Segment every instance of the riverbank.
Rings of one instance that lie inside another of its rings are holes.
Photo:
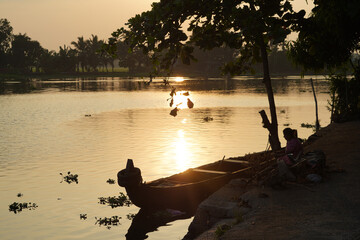
[[[233,181],[214,194],[200,205],[192,223],[189,228],[189,232],[185,239],[190,239],[197,235],[196,240],[205,240],[220,239],[225,240],[238,239],[360,239],[360,121],[356,121],[339,124],[332,124],[320,130],[317,134],[318,138],[313,142],[305,147],[304,151],[321,150],[326,154],[327,168],[323,181],[318,184],[286,184],[284,189],[276,190],[270,187],[258,186],[249,186],[239,179]]]
[[[90,79],[106,77],[117,77],[126,78],[145,77],[149,77],[148,73],[131,74],[126,71],[117,71],[112,72],[100,71],[98,72],[86,72],[64,73],[55,73],[51,74],[47,73],[31,73],[27,74],[15,73],[0,73],[0,81],[17,80],[29,81],[34,80],[39,80],[60,79],[71,79],[75,78],[86,79]]]

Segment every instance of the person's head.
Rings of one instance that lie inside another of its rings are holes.
[[[294,132],[294,130],[290,128],[285,128],[283,131],[284,138],[287,140],[289,140],[295,137]]]

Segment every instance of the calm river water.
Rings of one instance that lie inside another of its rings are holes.
[[[259,111],[265,109],[269,117],[267,97],[261,79],[251,78],[238,78],[228,81],[217,79],[206,80],[170,78],[170,86],[165,86],[159,78],[149,85],[145,84],[143,79],[104,78],[106,79],[32,81],[28,83],[10,81],[0,84],[0,239],[67,239],[124,239],[131,222],[126,216],[140,211],[136,206],[114,208],[99,204],[99,197],[117,196],[126,191],[115,184],[106,183],[108,179],[116,179],[117,172],[125,167],[127,159],[131,158],[142,171],[143,179],[148,181],[180,172],[190,167],[194,167],[228,157],[265,150],[267,143],[267,131],[262,126]],[[298,129],[299,137],[306,138],[314,131],[310,128],[301,128],[302,123],[315,124],[315,106],[309,77],[273,78],[279,125],[279,132],[287,126]],[[191,218],[172,222],[154,232],[148,233],[149,239],[180,239],[186,234]],[[329,98],[327,81],[318,76],[314,76],[319,108],[320,125],[324,126],[330,123],[330,114],[326,107]],[[177,88],[176,101],[187,100],[181,93],[188,90],[195,105],[193,109],[182,108],[176,117],[170,116],[169,99],[172,86]],[[96,218],[120,216],[120,226],[106,227],[96,223]],[[23,203],[28,202],[35,203],[38,207],[32,210],[24,209],[16,214],[8,208],[14,202]],[[66,175],[68,171],[78,175],[78,184],[62,182],[61,172]],[[80,214],[86,214],[87,219],[80,219]]]

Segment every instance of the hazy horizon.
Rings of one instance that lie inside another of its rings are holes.
[[[135,1],[127,0],[104,0],[100,1],[96,0],[64,0],[60,1],[50,0],[0,0],[0,18],[7,18],[13,28],[13,34],[25,33],[33,40],[38,41],[42,47],[51,50],[58,50],[60,46],[69,45],[79,37],[83,36],[86,39],[90,38],[92,34],[97,35],[100,39],[107,40],[112,32],[121,27],[127,22],[127,20],[137,14],[151,9],[151,3],[157,1],[151,0],[140,0]],[[294,0],[293,5],[295,10],[306,9],[309,13],[314,3],[309,1],[308,5],[305,0]]]

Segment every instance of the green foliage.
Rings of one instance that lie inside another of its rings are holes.
[[[235,218],[235,222],[234,223],[235,225],[240,223],[244,221],[243,216],[240,212],[237,212]]]
[[[11,44],[11,49],[9,50],[10,58],[10,63],[12,67],[18,71],[26,73],[31,72],[33,67],[39,68],[40,58],[44,51],[39,42],[33,40],[25,34],[17,34],[19,35],[14,35]]]
[[[329,77],[330,83],[330,90],[332,98],[332,102],[330,102],[330,110],[332,110],[332,121],[337,122],[341,122],[356,119],[360,119],[360,76],[357,70],[357,74],[353,77],[349,79],[345,76],[339,75],[332,75]]]
[[[332,112],[332,120],[336,122],[349,120],[359,117],[359,101],[360,89],[359,91],[360,79],[359,72],[360,66],[358,61],[355,65],[350,55],[359,50],[360,34],[360,2],[356,0],[350,0],[345,2],[334,0],[316,0],[314,9],[312,11],[312,15],[304,21],[300,29],[300,33],[296,42],[292,43],[291,48],[291,55],[295,62],[303,66],[305,70],[310,69],[314,70],[343,68],[345,63],[349,62],[353,66],[354,77],[349,80],[345,75],[330,75],[331,92],[332,100],[330,104],[330,109]]]
[[[12,33],[13,29],[10,24],[10,22],[6,19],[1,18],[0,21],[0,52],[5,52],[9,50],[11,41],[12,39]]]
[[[301,65],[306,69],[320,70],[320,69],[337,67],[349,60],[351,54],[354,50],[358,50],[360,38],[360,9],[360,2],[356,0],[341,1],[335,0],[316,0],[314,9],[311,16],[303,21],[300,28],[300,32],[297,41],[291,44],[291,55],[296,63]]]
[[[59,47],[59,51],[56,55],[55,53],[55,57],[56,69],[55,66],[52,66],[52,68],[54,68],[59,72],[73,72],[75,71],[76,61],[75,57],[76,55],[76,51],[67,46],[64,45],[63,47]]]
[[[130,73],[149,72],[151,69],[151,60],[149,56],[148,55],[144,55],[140,49],[134,49],[131,51],[127,50],[130,48],[123,42],[119,41],[115,46],[117,46],[113,49],[113,53],[119,60],[119,66],[128,68]]]
[[[126,28],[121,28],[114,32],[109,40],[110,47],[119,41],[123,41],[132,49],[140,49],[145,54],[150,55],[153,61],[158,67],[168,69],[175,63],[178,58],[185,64],[190,64],[190,60],[194,60],[193,53],[194,45],[201,49],[208,50],[224,46],[240,50],[236,60],[228,64],[224,70],[232,74],[241,73],[249,70],[251,64],[261,61],[260,42],[267,44],[269,42],[278,43],[283,41],[292,29],[298,29],[297,25],[304,15],[305,11],[294,12],[289,1],[280,1],[276,0],[266,1],[200,1],[196,0],[170,1],[163,0],[153,4],[151,10],[137,15],[129,20]],[[189,38],[185,32],[184,23],[189,23],[187,31],[192,33]]]
[[[77,41],[70,42],[75,47],[75,51],[76,67],[78,72],[80,71],[80,67],[82,72],[91,72],[89,71],[97,72],[99,66],[104,66],[107,70],[107,66],[109,63],[114,70],[114,64],[113,62],[114,58],[110,54],[103,50],[104,40],[99,40],[97,35],[91,35],[91,37],[86,40],[82,37],[78,37]]]
[[[222,67],[228,62],[234,60],[235,56],[237,55],[237,51],[228,47],[222,47],[211,49],[213,50],[205,51],[198,47],[194,47],[192,54],[194,61],[189,64],[191,62],[185,62],[188,64],[185,64],[179,61],[173,66],[172,71],[172,75],[193,76],[201,76],[203,77],[218,76],[222,75]]]
[[[83,37],[79,37],[77,41],[73,41],[72,44],[74,48],[67,46],[60,46],[58,52],[52,51],[42,48],[39,42],[33,40],[25,34],[21,34],[13,35],[11,26],[7,19],[0,19],[0,68],[8,72],[29,74],[34,73],[69,73],[80,72],[80,67],[83,72],[97,72],[100,66],[108,71],[107,66],[110,65],[114,71],[114,58],[107,51],[102,51],[104,42],[103,40],[99,40],[96,35],[92,35],[89,39],[85,40]]]
[[[222,224],[224,225],[219,225],[216,230],[215,233],[216,238],[218,239],[225,234],[225,232],[231,229],[231,226],[226,224]]]
[[[6,19],[4,19],[0,18],[0,68],[5,67],[7,63],[6,60],[7,56],[8,57],[10,46],[10,44],[12,40],[12,33],[13,29],[10,24],[10,22]]]
[[[265,1],[243,0],[238,1],[220,0],[211,1],[199,0],[188,0],[176,1],[162,0],[153,4],[151,10],[139,14],[128,20],[127,28],[121,28],[114,32],[109,40],[109,49],[113,49],[112,45],[122,41],[129,46],[130,50],[139,49],[146,55],[150,56],[155,66],[155,73],[164,68],[171,72],[171,68],[179,59],[185,64],[189,64],[194,58],[193,53],[195,45],[204,51],[225,46],[237,50],[236,59],[225,65],[224,71],[233,75],[248,72],[254,63],[263,62],[264,83],[267,91],[272,123],[265,127],[270,131],[271,145],[273,149],[280,149],[280,142],[278,136],[278,132],[275,102],[273,95],[269,70],[267,51],[271,42],[275,44],[283,42],[288,34],[293,30],[297,30],[305,14],[304,10],[294,12],[289,0],[269,0]],[[176,107],[170,115],[176,116],[177,112]],[[185,24],[188,28],[184,29]]]

